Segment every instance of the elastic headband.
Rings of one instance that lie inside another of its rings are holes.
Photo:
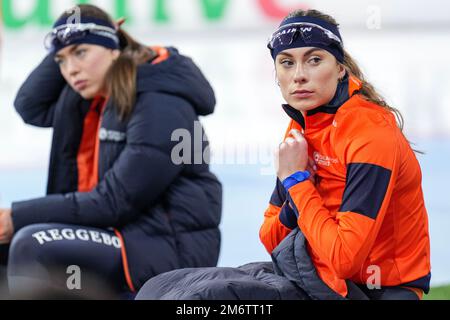
[[[90,17],[81,17],[81,19],[75,23],[69,23],[69,18],[65,17],[60,19],[54,24],[53,29],[45,38],[45,46],[51,53],[55,54],[60,50],[68,46],[76,44],[90,44],[102,46],[111,49],[119,49],[119,38],[115,26],[108,21]]]
[[[280,52],[288,49],[304,47],[317,47],[326,50],[335,56],[338,61],[343,63],[344,57],[343,41],[337,26],[319,18],[301,16],[303,17],[298,17],[290,18],[282,22],[278,29],[271,36],[269,40],[268,47],[274,60]]]

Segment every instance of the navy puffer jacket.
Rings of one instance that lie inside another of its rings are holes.
[[[83,99],[65,83],[54,60],[49,56],[33,71],[18,92],[15,104],[16,109],[26,123],[41,127],[53,127],[53,136],[46,197],[12,204],[12,215],[15,231],[27,225],[51,222],[117,229],[123,237],[133,286],[138,290],[146,280],[157,274],[178,268],[215,266],[218,260],[220,245],[219,225],[221,217],[222,187],[215,175],[210,172],[208,161],[198,161],[198,155],[207,154],[208,142],[203,139],[203,128],[197,123],[199,115],[213,114],[215,103],[214,93],[210,85],[191,59],[181,55],[173,48],[169,48],[170,58],[157,64],[145,64],[138,67],[137,90],[137,102],[129,119],[124,122],[120,121],[114,107],[108,103],[101,121],[99,163],[99,183],[93,191],[84,193],[78,192],[77,154],[82,135],[83,121],[92,102]],[[179,135],[172,140],[172,135],[177,128],[192,136],[191,163],[176,165],[171,158],[172,151],[181,141]]]

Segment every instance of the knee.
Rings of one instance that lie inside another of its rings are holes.
[[[16,298],[34,298],[39,297],[39,292],[45,294],[51,284],[49,280],[51,273],[48,263],[48,259],[51,254],[46,247],[41,244],[38,238],[51,226],[47,224],[34,224],[21,229],[14,235],[10,245],[7,272],[8,286],[11,297]]]
[[[40,237],[45,233],[44,230],[48,229],[48,225],[44,224],[35,224],[22,228],[14,235],[9,249],[8,266],[8,271],[13,271],[20,267],[28,266],[39,262],[39,259],[44,257],[42,250],[39,247],[41,246]]]

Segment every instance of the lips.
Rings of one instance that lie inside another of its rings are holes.
[[[313,91],[305,90],[297,90],[293,92],[292,95],[298,98],[307,98],[311,97],[314,93]]]
[[[79,91],[83,91],[87,86],[87,81],[85,80],[79,80],[74,83],[74,86],[75,90]]]

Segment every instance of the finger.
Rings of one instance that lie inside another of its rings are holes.
[[[292,129],[290,132],[290,133],[295,139],[300,141],[305,139],[304,138],[303,135],[296,129]]]
[[[277,150],[274,150],[273,155],[273,157],[276,165],[279,161],[279,149],[275,149]]]
[[[285,139],[285,143],[290,144],[295,143],[295,139],[294,139],[290,137],[289,137]]]
[[[309,178],[307,179],[309,180],[314,184],[315,184],[315,180],[316,172],[312,167],[308,166],[306,169],[310,174]]]
[[[287,145],[286,142],[282,142],[282,144],[281,142],[277,151],[282,150],[285,148],[286,148]]]
[[[309,158],[309,166],[311,166],[316,172],[317,170],[317,166],[315,162],[312,158]]]
[[[313,168],[309,167],[307,167],[306,170],[307,171],[310,173],[310,178],[315,176],[316,174],[316,173]]]

